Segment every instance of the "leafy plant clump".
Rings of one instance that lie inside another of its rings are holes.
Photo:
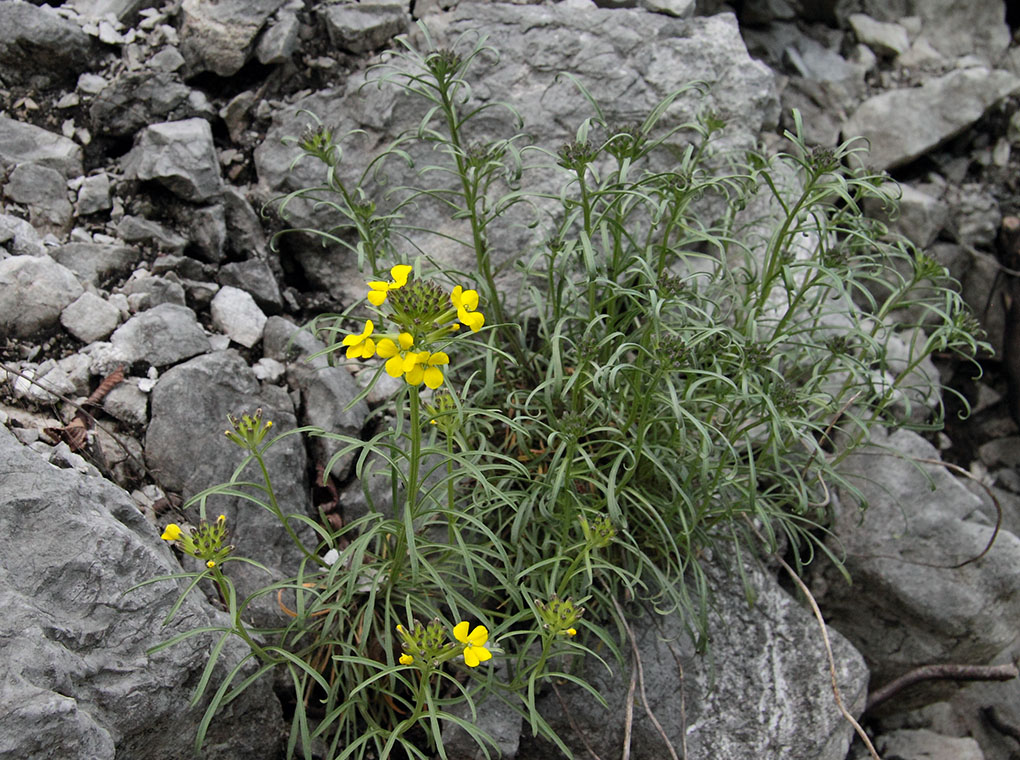
[[[601,699],[580,676],[580,658],[595,657],[614,669],[626,627],[617,617],[640,603],[681,615],[702,646],[710,608],[703,564],[726,556],[734,567],[784,544],[802,564],[821,549],[839,564],[824,542],[831,488],[853,490],[836,468],[878,425],[935,429],[940,425],[938,388],[925,363],[934,352],[972,357],[979,346],[974,325],[945,269],[862,213],[865,198],[895,205],[895,187],[884,177],[850,165],[856,145],[809,150],[798,126],[785,153],[728,153],[715,147],[724,124],[708,112],[680,125],[670,120],[679,92],[663,100],[641,124],[615,125],[580,83],[593,111],[566,146],[530,145],[523,131],[490,140],[475,125],[493,107],[517,119],[511,104],[474,103],[468,83],[471,64],[496,52],[465,37],[451,48],[436,48],[427,35],[423,52],[406,41],[374,79],[421,101],[422,122],[371,162],[372,171],[424,145],[435,163],[418,171],[419,184],[378,192],[370,170],[351,184],[341,180],[342,140],[320,124],[296,140],[303,157],[325,165],[325,183],[281,198],[280,209],[306,199],[336,212],[336,226],[320,233],[355,256],[368,281],[366,302],[313,322],[335,360],[362,364],[374,377],[398,377],[401,389],[375,412],[379,432],[367,440],[306,431],[344,444],[327,469],[351,453],[372,509],[340,529],[279,509],[264,464],[265,451],[293,430],[272,438],[260,415],[234,420],[230,434],[247,456],[233,481],[195,496],[203,518],[210,497],[240,494],[287,525],[302,561],[297,577],[269,585],[258,596],[286,590],[294,600],[290,624],[272,631],[248,628],[229,576],[229,563],[243,559],[227,546],[223,520],[202,524],[195,536],[174,525],[163,537],[207,562],[188,588],[211,578],[228,604],[232,624],[215,630],[246,639],[259,668],[243,678],[241,662],[212,698],[206,720],[259,676],[281,667],[292,677],[296,703],[288,752],[306,757],[445,757],[443,726],[457,724],[488,752],[493,741],[473,720],[481,700],[497,700],[520,714],[530,729],[571,752],[537,710],[536,699],[549,678],[571,681]],[[435,234],[436,247],[473,253],[474,271],[452,272],[412,245],[413,211],[425,206],[444,208],[463,235]],[[543,240],[522,256],[506,256],[506,232],[525,209]],[[388,477],[390,503],[372,503],[368,482]],[[318,544],[305,545],[291,525],[310,526]],[[262,474],[254,483],[240,480],[249,464]]]

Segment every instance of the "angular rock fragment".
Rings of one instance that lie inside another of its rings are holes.
[[[157,180],[182,199],[197,202],[203,202],[219,195],[223,188],[219,164],[209,123],[203,119],[194,118],[152,125],[140,132],[131,151],[122,159],[125,176],[142,180]]]
[[[231,286],[224,286],[214,295],[210,306],[213,325],[235,342],[247,348],[251,348],[261,339],[267,318],[249,293]]]
[[[944,76],[926,81],[921,87],[892,90],[873,96],[860,105],[843,126],[843,138],[864,137],[869,141],[871,149],[866,161],[877,170],[890,169],[910,162],[947,140],[959,134],[980,118],[994,103],[1020,89],[1020,79],[1009,72],[978,67],[954,71]]]
[[[67,180],[58,170],[32,163],[26,163],[16,167],[9,175],[3,193],[14,202],[26,205],[29,210],[31,223],[39,229],[64,234],[69,231],[73,210],[68,197]]]
[[[113,278],[128,275],[141,257],[141,251],[134,247],[93,243],[69,243],[53,249],[50,254],[54,259],[72,271],[81,280],[99,287]]]
[[[182,83],[177,75],[159,71],[126,71],[107,85],[95,98],[89,110],[92,130],[115,136],[133,135],[136,131],[149,124],[183,119],[197,115],[189,100],[192,89]]]
[[[120,310],[106,300],[90,292],[86,292],[66,307],[61,314],[61,323],[68,332],[83,342],[88,343],[103,339],[110,335],[120,322]]]
[[[384,46],[389,39],[405,31],[409,20],[406,4],[387,0],[368,0],[355,4],[328,5],[322,12],[331,43],[353,53],[365,53]]]
[[[37,5],[17,0],[7,0],[0,4],[0,66],[4,67],[4,79],[22,84],[29,84],[33,79],[47,86],[72,82],[88,67],[93,54],[92,41],[76,23],[60,16],[47,5]]]
[[[128,365],[142,361],[149,366],[160,368],[180,362],[210,350],[209,341],[190,308],[176,304],[164,303],[134,316],[115,331],[110,340],[119,357]]]
[[[229,76],[237,72],[248,60],[256,37],[271,15],[284,4],[287,0],[220,0],[214,3],[203,0],[184,0],[181,7],[180,48],[191,74],[207,71],[223,76]]]
[[[52,168],[60,172],[67,178],[77,177],[83,174],[82,159],[83,155],[81,146],[67,138],[36,126],[5,117],[0,115],[0,168],[12,167],[22,164],[32,163]]]
[[[72,272],[47,256],[14,256],[0,261],[0,335],[10,335],[17,338],[30,339],[42,337],[56,328],[62,311],[83,293],[83,288]]]

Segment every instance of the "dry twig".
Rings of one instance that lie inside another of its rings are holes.
[[[1020,672],[1014,664],[998,665],[933,664],[918,667],[895,679],[879,689],[874,690],[868,697],[865,712],[888,700],[904,689],[921,682],[933,680],[982,681],[1005,681],[1014,679],[1020,676]]]

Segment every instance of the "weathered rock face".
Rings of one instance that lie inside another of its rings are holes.
[[[211,608],[192,595],[165,628],[162,622],[183,586],[169,581],[128,590],[155,577],[181,571],[168,548],[159,544],[158,533],[124,492],[106,481],[54,467],[16,441],[6,429],[0,428],[0,530],[5,546],[0,555],[0,602],[5,612],[0,627],[0,652],[6,672],[0,692],[4,718],[0,725],[0,754],[11,757],[154,758],[181,760],[193,757],[192,742],[203,709],[187,707],[214,640],[201,637],[150,655],[146,650],[174,635],[202,625],[223,624]],[[251,686],[214,724],[202,757],[230,760],[275,759],[281,735],[281,709],[267,682]],[[224,647],[217,678],[248,652],[237,639]]]
[[[980,500],[939,465],[936,450],[916,434],[901,430],[889,436],[876,435],[874,443],[891,448],[893,456],[870,450],[846,459],[843,471],[869,504],[863,515],[847,503],[839,509],[833,535],[846,555],[846,566],[854,581],[853,587],[834,577],[827,586],[823,605],[829,621],[864,653],[879,686],[915,667],[931,663],[987,663],[1019,638],[1015,622],[1020,616],[1020,591],[1013,579],[1020,559],[1020,538],[1001,531],[992,547],[980,560],[964,566],[960,564],[983,553],[994,531],[982,513]],[[870,612],[861,615],[862,602]]]
[[[31,163],[56,169],[69,178],[83,174],[82,161],[83,152],[81,146],[67,138],[44,129],[9,118],[5,116],[0,116],[0,166],[13,168],[17,165]]]
[[[269,17],[284,4],[285,0],[219,0],[215,2],[205,2],[201,0],[185,0],[181,6],[182,24],[180,33],[182,53],[192,74],[207,71],[223,76],[233,75],[243,66],[251,53],[255,38]]]
[[[39,8],[22,0],[10,0],[0,4],[0,66],[4,66],[4,76],[20,83],[36,82],[48,86],[75,80],[80,73],[87,69],[92,55],[92,40],[84,33],[79,25],[60,16],[47,6]]]
[[[778,120],[777,103],[771,73],[748,57],[734,17],[725,15],[686,21],[634,10],[613,11],[570,5],[511,6],[499,3],[460,3],[455,12],[430,18],[430,32],[438,45],[450,45],[468,30],[482,28],[499,57],[481,55],[471,70],[473,94],[482,102],[497,99],[512,103],[535,143],[553,149],[573,138],[574,125],[593,115],[591,105],[570,79],[570,75],[589,86],[610,119],[622,123],[643,120],[663,97],[696,81],[706,82],[711,90],[702,100],[692,90],[671,107],[667,121],[671,126],[692,117],[698,107],[711,108],[731,124],[728,140],[735,146],[751,147],[754,133]],[[299,150],[280,143],[283,137],[300,135],[312,120],[304,111],[311,111],[339,134],[363,128],[370,137],[352,141],[340,173],[350,183],[362,172],[376,147],[418,124],[428,107],[422,102],[406,96],[395,86],[365,86],[365,75],[353,75],[345,88],[314,93],[276,116],[265,141],[255,150],[255,162],[264,198],[323,182],[322,167],[307,159],[291,169]],[[361,279],[348,255],[314,246],[296,246],[293,251],[308,278],[318,286],[350,300],[363,297]],[[533,235],[508,225],[493,234],[492,259],[497,267],[526,250]],[[473,269],[473,256],[434,235],[420,234],[415,239],[441,261],[461,269]],[[498,108],[469,126],[470,141],[509,136],[513,128],[507,112]],[[416,211],[416,227],[452,235],[460,234],[461,222],[451,221],[443,209],[422,204]],[[289,221],[297,227],[312,223],[326,229],[337,220],[292,203]],[[418,180],[392,160],[385,168],[393,185]],[[410,148],[419,167],[441,160],[425,145]],[[538,189],[554,189],[547,179],[539,179]]]
[[[868,163],[878,169],[889,169],[908,163],[961,132],[979,119],[992,104],[1020,88],[1020,79],[1010,73],[980,66],[958,70],[927,82],[920,87],[885,92],[866,100],[843,125],[844,138],[859,136],[868,140],[871,147]]]
[[[222,183],[210,125],[205,119],[193,118],[181,121],[161,123],[147,127],[138,135],[135,146],[124,159],[124,170],[127,176],[143,180],[157,180],[184,200],[199,202],[218,196],[222,191]]]
[[[719,575],[711,580],[714,607],[709,624],[711,654],[697,656],[678,619],[639,617],[631,621],[642,663],[644,690],[634,707],[631,757],[650,760],[668,756],[662,739],[642,705],[651,709],[675,749],[685,744],[688,757],[721,758],[781,757],[793,760],[843,760],[854,730],[840,713],[834,700],[826,655],[816,619],[769,578],[756,571],[750,577],[757,596],[754,606],[749,606],[739,578]],[[579,757],[589,745],[602,757],[613,756],[621,750],[626,714],[624,707],[630,679],[631,658],[625,649],[628,672],[607,673],[605,666],[588,657],[583,672],[610,707],[607,711],[581,690],[559,685],[562,704],[552,692],[541,698],[543,715]],[[869,674],[859,653],[839,634],[829,628],[842,698],[852,712],[861,710]],[[534,742],[524,735],[518,760],[550,760],[559,756],[559,749]]]

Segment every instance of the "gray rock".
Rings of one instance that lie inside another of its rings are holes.
[[[672,745],[678,749],[684,736],[688,758],[736,758],[781,757],[785,760],[844,760],[854,730],[841,715],[834,700],[825,651],[815,618],[767,576],[755,569],[748,577],[756,593],[756,603],[750,608],[739,578],[723,576],[716,568],[710,580],[714,607],[709,616],[710,649],[707,655],[697,655],[678,617],[629,616],[643,665],[647,707],[656,715]],[[558,687],[564,706],[552,692],[540,697],[541,713],[579,758],[586,752],[578,731],[600,757],[611,757],[622,747],[630,668],[611,660],[612,673],[590,656],[583,664],[583,674],[610,706],[608,710],[599,706],[590,695],[566,684]],[[859,653],[838,633],[828,628],[840,689],[848,711],[861,714],[869,676]],[[630,757],[659,760],[665,756],[663,741],[640,705],[634,707]],[[534,742],[525,731],[518,760],[551,760],[562,755],[552,745]]]
[[[1005,3],[1001,0],[974,0],[962,4],[953,0],[910,0],[910,14],[922,18],[922,33],[940,53],[950,58],[974,54],[994,65],[1008,49],[1011,35],[1005,16]]]
[[[283,303],[281,294],[275,278],[270,268],[266,262],[260,259],[251,259],[241,262],[235,262],[224,265],[220,270],[219,280],[222,285],[233,286],[250,293],[262,311],[269,314],[277,313],[282,310]]]
[[[869,215],[886,223],[894,231],[903,235],[921,249],[928,249],[945,226],[949,209],[948,205],[940,198],[904,183],[900,188],[901,193],[898,215],[894,218],[889,217],[889,210],[882,207],[880,203],[870,199],[865,202],[865,209]]]
[[[921,87],[893,90],[868,98],[852,115],[843,126],[844,138],[862,136],[870,142],[871,150],[867,162],[877,169],[888,169],[908,163],[963,131],[980,118],[993,104],[1020,88],[1020,78],[1004,71],[975,67],[954,71],[944,76],[925,81]]]
[[[513,6],[497,3],[461,3],[454,12],[430,17],[430,31],[438,46],[447,45],[469,30],[486,29],[488,43],[501,53],[498,63],[484,56],[477,59],[470,75],[473,92],[480,100],[505,99],[519,111],[530,134],[539,145],[553,150],[574,137],[576,126],[592,115],[592,108],[564,74],[570,73],[591,88],[610,120],[624,123],[643,120],[660,99],[698,79],[709,83],[713,90],[703,99],[691,93],[678,99],[662,124],[663,130],[693,116],[699,107],[713,110],[729,123],[722,139],[729,145],[751,147],[761,129],[776,124],[779,114],[772,71],[748,55],[734,17],[727,14],[681,20],[643,11],[586,9],[583,13],[565,5]],[[353,182],[378,146],[417,125],[428,107],[390,87],[363,87],[365,75],[355,73],[344,88],[317,92],[277,114],[264,142],[254,152],[262,197],[268,199],[301,187],[322,185],[324,173],[309,160],[290,168],[299,150],[279,143],[282,137],[300,135],[311,120],[301,109],[315,113],[339,135],[361,127],[369,137],[348,142],[339,174],[344,181]],[[364,281],[348,254],[302,243],[288,248],[312,284],[350,302],[364,297]],[[510,223],[492,234],[493,266],[513,269],[509,264],[538,233]],[[466,270],[474,265],[464,249],[428,236],[418,241],[444,265]],[[423,207],[416,209],[416,226],[459,236],[462,221],[451,221],[445,211]],[[473,125],[473,141],[509,134],[508,119],[494,111]],[[288,224],[328,229],[338,223],[337,217],[294,206]],[[390,162],[386,168],[392,186],[420,180]],[[441,161],[428,145],[412,148],[419,166]]]
[[[962,244],[982,248],[993,247],[1001,224],[1002,216],[998,200],[990,189],[979,183],[965,183],[959,186],[950,187],[946,197],[949,207],[949,223],[956,240]]]
[[[254,257],[265,258],[267,251],[265,235],[259,215],[241,190],[229,185],[224,188],[223,200],[226,216],[226,225],[229,233],[226,243],[227,250],[244,259],[249,259]]]
[[[10,335],[17,338],[30,339],[42,337],[56,328],[62,311],[83,293],[83,288],[71,271],[47,256],[14,256],[0,261],[0,335]]]
[[[176,47],[170,46],[166,46],[150,57],[146,63],[148,67],[156,71],[167,72],[173,72],[178,70],[186,63],[184,58]]]
[[[185,58],[190,75],[208,70],[221,76],[229,76],[237,72],[249,58],[256,37],[271,15],[283,5],[286,0],[221,0],[215,3],[204,2],[200,0],[184,0],[181,7],[180,50]]]
[[[69,231],[73,212],[68,196],[67,182],[64,176],[57,170],[36,164],[24,164],[17,166],[10,174],[3,191],[13,201],[26,205],[29,210],[31,224],[42,230],[64,235]]]
[[[84,178],[78,192],[75,210],[78,216],[85,216],[112,208],[110,176],[104,172]]]
[[[889,57],[895,57],[904,53],[910,48],[910,41],[906,29],[896,23],[884,22],[877,21],[866,14],[857,13],[850,16],[848,20],[855,35],[859,42],[865,44],[880,56]]]
[[[309,332],[298,328],[281,317],[272,317],[267,322],[263,336],[263,347],[265,356],[288,363],[288,382],[300,390],[302,405],[302,424],[319,426],[327,432],[351,436],[359,435],[368,418],[368,408],[363,400],[350,404],[362,390],[348,371],[342,367],[329,366],[327,358],[321,355],[313,359],[307,358],[323,349],[324,345]],[[312,443],[316,463],[324,464],[345,445],[329,438],[314,437]],[[342,478],[353,457],[350,453],[338,462],[333,472],[336,477]]]
[[[174,304],[185,307],[187,301],[184,286],[176,276],[169,272],[166,276],[154,276],[145,270],[137,270],[132,277],[117,290],[127,297],[130,310],[137,312],[152,308],[161,304]]]
[[[224,204],[218,203],[212,205],[196,207],[181,207],[175,215],[180,229],[187,230],[189,241],[192,245],[189,253],[193,253],[195,257],[207,262],[214,263],[222,262],[226,258],[225,245],[228,237]]]
[[[156,0],[71,0],[65,4],[72,7],[82,16],[94,19],[104,19],[110,15],[120,22],[133,22],[141,10],[153,7],[158,4]]]
[[[184,84],[176,74],[160,71],[141,70],[124,72],[109,83],[95,98],[89,110],[92,130],[116,136],[132,135],[146,125],[189,118],[197,115],[189,99],[192,89]]]
[[[276,64],[283,63],[289,60],[297,50],[299,41],[298,35],[300,24],[297,15],[284,9],[278,13],[278,18],[269,25],[262,34],[255,49],[256,56],[261,64]]]
[[[80,297],[66,307],[61,314],[61,323],[70,334],[85,343],[89,343],[104,339],[115,330],[120,321],[120,312],[118,308],[94,293],[84,292]]]
[[[127,276],[141,258],[141,251],[131,246],[110,245],[98,243],[69,243],[52,249],[50,256],[72,271],[81,280],[100,287],[112,279]]]
[[[0,115],[0,168],[14,167],[20,164],[32,163],[58,170],[67,178],[77,177],[83,174],[82,159],[83,155],[81,146],[63,136],[30,124],[17,121]],[[8,6],[0,3],[0,10]]]
[[[970,737],[955,737],[939,734],[926,729],[900,729],[877,737],[875,741],[876,748],[884,757],[895,758],[902,760],[985,760],[985,756],[976,740]]]
[[[203,119],[194,118],[152,125],[140,132],[131,151],[122,159],[126,177],[144,180],[157,180],[178,196],[188,201],[203,202],[220,195],[222,187],[219,164],[209,123]]]
[[[1020,540],[1010,532],[1000,532],[992,549],[978,562],[961,567],[953,567],[983,552],[994,530],[981,513],[981,501],[943,468],[915,460],[938,459],[936,449],[914,433],[902,430],[889,435],[878,429],[873,436],[874,444],[891,449],[891,456],[873,448],[846,458],[840,471],[863,495],[869,507],[862,513],[848,502],[838,507],[833,533],[855,585],[850,586],[834,575],[822,601],[828,620],[861,650],[872,669],[875,684],[883,684],[917,665],[942,662],[987,663],[1017,638],[1015,622],[1020,614],[1020,590],[1013,581],[1020,556]],[[921,701],[938,701],[936,688],[912,692]]]
[[[107,481],[56,468],[16,442],[6,429],[0,429],[0,502],[10,507],[0,511],[0,535],[11,537],[0,556],[0,603],[5,611],[0,626],[0,656],[5,666],[0,753],[9,757],[162,760],[186,760],[193,757],[192,741],[207,702],[190,709],[188,698],[203,669],[215,639],[206,635],[163,651],[147,652],[155,644],[198,626],[224,624],[224,617],[192,594],[171,623],[163,621],[184,585],[172,582],[149,585],[127,592],[133,585],[182,570],[126,493]],[[265,680],[250,687],[214,721],[202,756],[219,760],[272,760],[279,751],[282,712],[269,683]],[[212,679],[214,687],[248,650],[236,639],[228,641]]]
[[[174,304],[164,303],[134,316],[116,330],[110,340],[114,348],[128,365],[138,362],[159,368],[178,363],[209,350],[209,341],[192,311],[186,307]]]
[[[145,457],[148,468],[160,473],[163,486],[188,497],[208,487],[227,481],[245,455],[223,435],[228,414],[252,413],[262,407],[265,418],[274,422],[274,434],[296,427],[294,412],[287,392],[277,386],[260,386],[246,360],[230,349],[198,357],[165,372],[152,391],[150,399],[151,419],[145,438]],[[228,525],[236,526],[233,541],[239,551],[280,572],[294,571],[302,556],[275,517],[261,507],[238,498],[212,498],[207,508],[215,514],[226,513]],[[303,440],[291,435],[269,449],[266,459],[278,503],[288,512],[311,515],[308,497],[307,464]],[[255,570],[238,573],[236,579],[246,594],[273,581]],[[310,531],[295,526],[307,543]],[[261,480],[255,470],[245,479]],[[275,598],[266,603],[276,608]],[[314,539],[308,549],[315,549]]]
[[[102,402],[104,411],[116,419],[132,427],[141,428],[145,426],[148,421],[148,406],[149,394],[142,391],[139,387],[137,378],[127,378],[117,385],[104,397]]]
[[[409,20],[406,4],[389,0],[366,0],[355,5],[343,4],[327,6],[320,11],[332,44],[354,53],[365,53],[384,46],[390,38],[406,31]]]
[[[35,5],[19,0],[8,0],[0,4],[0,64],[3,68],[5,80],[27,85],[35,81],[45,86],[72,82],[88,67],[93,53],[91,40],[77,24],[59,15],[46,5]]]
[[[259,308],[252,296],[247,292],[231,286],[223,286],[212,299],[210,308],[213,325],[235,342],[247,348],[251,348],[261,339],[267,318]]]
[[[41,256],[46,254],[46,250],[37,231],[32,227],[30,223],[18,217],[0,213],[0,245],[4,246],[13,255]]]
[[[659,13],[677,18],[685,19],[693,16],[696,8],[696,4],[695,0],[639,0],[639,6],[651,12]]]
[[[189,241],[180,235],[157,222],[139,216],[125,215],[116,226],[116,232],[120,238],[129,243],[146,243],[156,246],[159,250],[180,254],[186,247]]]

